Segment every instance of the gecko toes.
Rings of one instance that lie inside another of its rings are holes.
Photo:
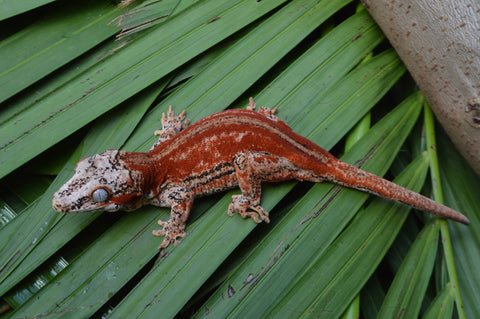
[[[152,233],[154,236],[161,237],[165,235],[165,234],[164,230],[153,230]]]
[[[159,225],[162,227],[164,227],[170,223],[167,221],[158,220],[157,223]]]
[[[183,232],[179,233],[170,234],[168,231],[165,235],[165,237],[162,243],[159,247],[159,249],[163,249],[168,247],[171,243],[172,244],[175,246],[180,242],[177,240],[177,236],[178,237],[182,238],[186,236],[186,233],[182,231]]]
[[[169,246],[170,242],[169,240],[164,239],[162,243],[158,248],[159,250],[162,249],[167,248]]]
[[[240,195],[232,195],[232,201],[228,209],[228,215],[232,216],[236,213],[240,214],[244,218],[253,218],[254,222],[259,223],[263,220],[264,222],[269,223],[270,221],[268,212],[259,205],[258,204],[252,205],[247,197]],[[248,211],[252,209],[254,211]],[[262,219],[258,218],[261,217]]]
[[[255,110],[256,106],[256,103],[255,103],[253,98],[251,96],[249,99],[249,103],[246,108],[248,110],[253,110],[251,111]]]
[[[184,229],[185,225],[178,225],[170,221],[166,221],[158,220],[158,224],[164,228],[161,230],[156,230],[152,231],[152,235],[160,237],[164,236],[164,239],[162,243],[159,247],[159,249],[163,249],[169,246],[170,244],[177,245],[179,241],[178,242],[177,238],[182,238],[186,236]]]

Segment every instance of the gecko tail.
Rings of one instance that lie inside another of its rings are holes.
[[[470,223],[469,219],[462,214],[448,207],[436,202],[429,198],[382,178],[344,162],[339,161],[332,166],[336,168],[333,173],[333,182],[346,187],[355,189],[379,196],[380,197],[400,203],[425,212],[431,213],[443,218],[447,218],[461,223],[467,225]]]

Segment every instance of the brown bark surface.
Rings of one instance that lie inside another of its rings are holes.
[[[429,103],[438,119],[456,146],[476,172],[480,176],[480,0],[457,0],[453,1],[437,0],[362,0],[363,4],[381,28],[403,61]]]

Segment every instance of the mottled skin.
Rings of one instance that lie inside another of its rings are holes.
[[[254,111],[255,105],[252,99],[246,110],[228,110],[211,115],[188,127],[184,112],[175,117],[170,107],[167,117],[162,118],[163,130],[154,132],[161,138],[148,153],[139,153],[111,150],[80,160],[75,168],[75,175],[53,196],[53,207],[59,212],[104,211],[134,210],[145,204],[172,207],[170,220],[157,222],[164,228],[153,232],[155,236],[165,236],[160,248],[166,248],[170,243],[177,244],[177,238],[185,236],[184,228],[195,197],[214,193],[237,187],[241,189],[241,195],[234,195],[227,214],[239,213],[243,218],[250,217],[257,223],[263,220],[269,223],[269,214],[260,206],[261,182],[278,182],[292,179],[317,182],[327,181],[363,191],[447,218],[468,224],[468,219],[461,214],[428,198],[339,160],[317,145],[292,131],[288,125],[274,115],[275,110],[260,108],[259,112]]]

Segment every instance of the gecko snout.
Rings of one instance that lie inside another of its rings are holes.
[[[52,201],[52,205],[55,211],[62,213],[66,213],[68,212],[65,206],[63,205],[59,195],[57,191],[53,196]]]

